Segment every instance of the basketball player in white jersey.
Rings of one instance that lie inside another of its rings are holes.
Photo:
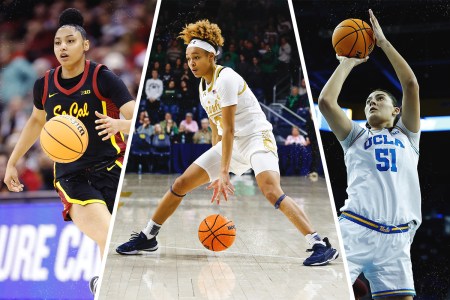
[[[224,43],[220,28],[207,20],[202,20],[195,23],[187,25],[179,35],[187,45],[186,56],[189,67],[195,76],[201,79],[199,90],[201,103],[210,118],[213,138],[213,147],[201,156],[177,179],[163,197],[147,226],[138,234],[132,235],[130,241],[118,247],[116,251],[121,254],[136,254],[140,251],[155,251],[158,247],[156,237],[162,224],[172,215],[186,194],[201,185],[211,182],[208,188],[214,190],[212,200],[219,203],[222,195],[226,201],[229,195],[234,193],[234,188],[230,181],[229,171],[239,175],[251,168],[255,171],[256,180],[263,194],[275,208],[281,210],[305,237],[311,248],[312,255],[304,261],[304,265],[324,265],[338,257],[337,249],[332,248],[327,238],[321,239],[312,226],[305,213],[290,197],[285,195],[281,188],[276,144],[272,131],[272,126],[267,120],[256,98],[241,76],[231,69],[216,65],[217,48]]]
[[[415,294],[410,254],[410,247],[414,233],[421,222],[421,199],[417,167],[419,155],[420,123],[419,88],[415,75],[407,63],[386,38],[373,12],[369,10],[370,18],[377,44],[384,52],[395,70],[403,90],[402,109],[398,106],[394,97],[388,92],[381,90],[374,90],[367,98],[365,108],[367,120],[367,128],[362,128],[348,119],[338,104],[338,97],[345,80],[353,68],[359,64],[365,62],[368,58],[362,59],[339,57],[340,64],[324,87],[319,98],[319,108],[343,147],[348,178],[348,198],[341,210],[340,225],[352,281],[353,283],[361,272],[369,280],[373,298],[411,299]]]

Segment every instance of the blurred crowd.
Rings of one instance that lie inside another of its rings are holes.
[[[84,27],[91,45],[87,58],[104,64],[120,76],[129,89],[132,95],[137,95],[155,8],[156,1],[131,0],[107,1],[91,1],[83,0],[67,1],[33,1],[33,5],[29,5],[28,1],[2,1],[0,9],[0,112],[1,116],[0,129],[0,177],[3,181],[7,160],[33,108],[33,87],[35,80],[44,75],[45,71],[59,65],[53,53],[53,39],[58,27],[58,19],[61,12],[68,7],[75,7],[82,12],[84,19]],[[53,189],[53,163],[41,151],[39,143],[36,143],[18,165],[19,176],[26,190]],[[1,181],[0,192],[7,191],[6,187]]]

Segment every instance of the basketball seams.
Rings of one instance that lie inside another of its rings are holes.
[[[43,128],[46,133],[53,139],[58,143],[64,147],[78,154],[82,154],[84,153],[75,150],[69,147],[61,142],[57,139],[51,134],[48,131],[45,127]],[[53,154],[50,155],[54,156]],[[50,153],[49,151],[48,153]]]
[[[352,53],[357,45],[360,45],[362,42],[364,47],[363,57],[367,56],[369,52],[368,45],[370,43],[369,36],[373,40],[368,32],[372,30],[363,20],[355,19],[347,19],[347,24],[344,20],[342,23],[345,23],[336,27],[332,35],[339,35],[346,34],[339,38],[339,40],[334,43],[333,48],[336,53],[340,43],[347,39],[356,32],[356,36],[353,41],[345,42],[350,47],[344,47],[351,50],[345,55],[342,53],[340,54],[348,57],[352,57]],[[360,33],[362,36],[362,41],[359,40]],[[353,31],[348,32],[348,29],[353,29]],[[356,21],[361,21],[360,24]],[[344,49],[340,47],[341,51]],[[366,39],[366,33],[368,36]]]
[[[362,38],[363,36],[364,46],[364,52],[365,50],[363,57],[366,57],[367,53],[367,44],[365,36],[365,34],[361,32]],[[358,27],[362,30],[361,25],[360,27],[358,23]],[[362,23],[360,24],[364,26],[364,24]],[[357,24],[356,20],[355,23]],[[361,22],[363,22],[362,19]]]
[[[234,223],[226,218],[221,216],[220,214],[216,214],[204,219],[199,227],[206,226],[207,230],[202,230],[200,227],[198,231],[201,243],[207,248],[211,247],[210,250],[215,251],[214,243],[215,243],[216,239],[224,249],[216,250],[220,251],[230,248],[225,243],[225,241],[221,241],[220,237],[235,237],[235,233],[223,233],[217,232],[220,230]],[[218,222],[219,217],[226,221],[225,223],[216,228],[215,227]],[[214,218],[213,224],[208,224],[212,218]],[[205,238],[200,236],[206,234],[208,235]],[[209,239],[211,239],[210,242],[204,243]]]
[[[211,234],[215,236],[217,236],[214,233],[225,226],[232,222],[233,221],[229,221],[216,229],[213,231],[211,230],[215,227],[214,226],[210,228],[206,221],[205,219],[204,221],[209,230],[205,231],[200,231],[199,229],[199,232],[206,232],[210,231],[212,233],[206,237],[202,242],[209,238],[211,235]]]
[[[57,155],[51,154],[52,156],[53,157],[62,161],[69,161],[69,162],[73,160],[73,158],[69,159],[62,158],[60,157],[55,156]],[[45,147],[42,142],[41,145],[41,146],[46,153],[50,153]],[[46,132],[48,133],[47,130]],[[79,158],[79,155],[78,156]]]
[[[75,133],[75,135],[78,139],[80,143],[82,146],[82,150],[83,152],[84,146],[83,141],[81,139],[78,135],[78,133],[69,125],[59,120],[55,119],[53,121],[63,124],[68,127],[71,131]],[[78,152],[78,151],[71,149],[71,148],[64,145],[62,146],[64,146],[71,150],[76,152],[82,154],[82,152]]]

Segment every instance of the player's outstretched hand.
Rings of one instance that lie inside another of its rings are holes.
[[[5,171],[5,175],[4,182],[7,186],[9,190],[10,191],[15,192],[19,192],[23,191],[24,185],[20,183],[20,181],[18,177],[18,173],[16,168],[12,166],[7,166]]]
[[[374,36],[377,46],[382,47],[387,41],[387,40],[376,17],[371,9],[369,9],[369,12],[370,20],[374,34]]]
[[[224,198],[227,202],[228,200],[228,195],[233,195],[235,190],[234,186],[231,184],[229,174],[225,174],[220,176],[217,180],[213,181],[207,188],[209,190],[213,189],[213,195],[211,199],[211,203],[212,203],[217,200],[217,204],[220,204],[222,194]]]
[[[108,140],[112,136],[114,136],[118,131],[119,133],[119,120],[110,117],[102,114],[96,111],[95,110],[95,115],[100,119],[98,119],[94,122],[101,125],[96,126],[95,129],[100,131],[98,132],[99,136],[105,135],[102,139],[104,141]]]
[[[341,64],[349,64],[353,67],[354,67],[365,62],[369,59],[369,55],[364,58],[351,58],[343,56],[340,56],[336,54],[336,57],[340,63]]]

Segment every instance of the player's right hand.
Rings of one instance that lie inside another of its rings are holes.
[[[336,54],[336,57],[340,63],[341,64],[351,64],[352,66],[353,67],[365,62],[369,59],[369,55],[364,58],[351,58],[343,56],[340,56]]]
[[[10,191],[15,192],[19,192],[23,191],[24,185],[20,183],[20,181],[18,177],[18,173],[16,168],[12,166],[7,166],[5,171],[5,175],[4,182],[7,186]]]

